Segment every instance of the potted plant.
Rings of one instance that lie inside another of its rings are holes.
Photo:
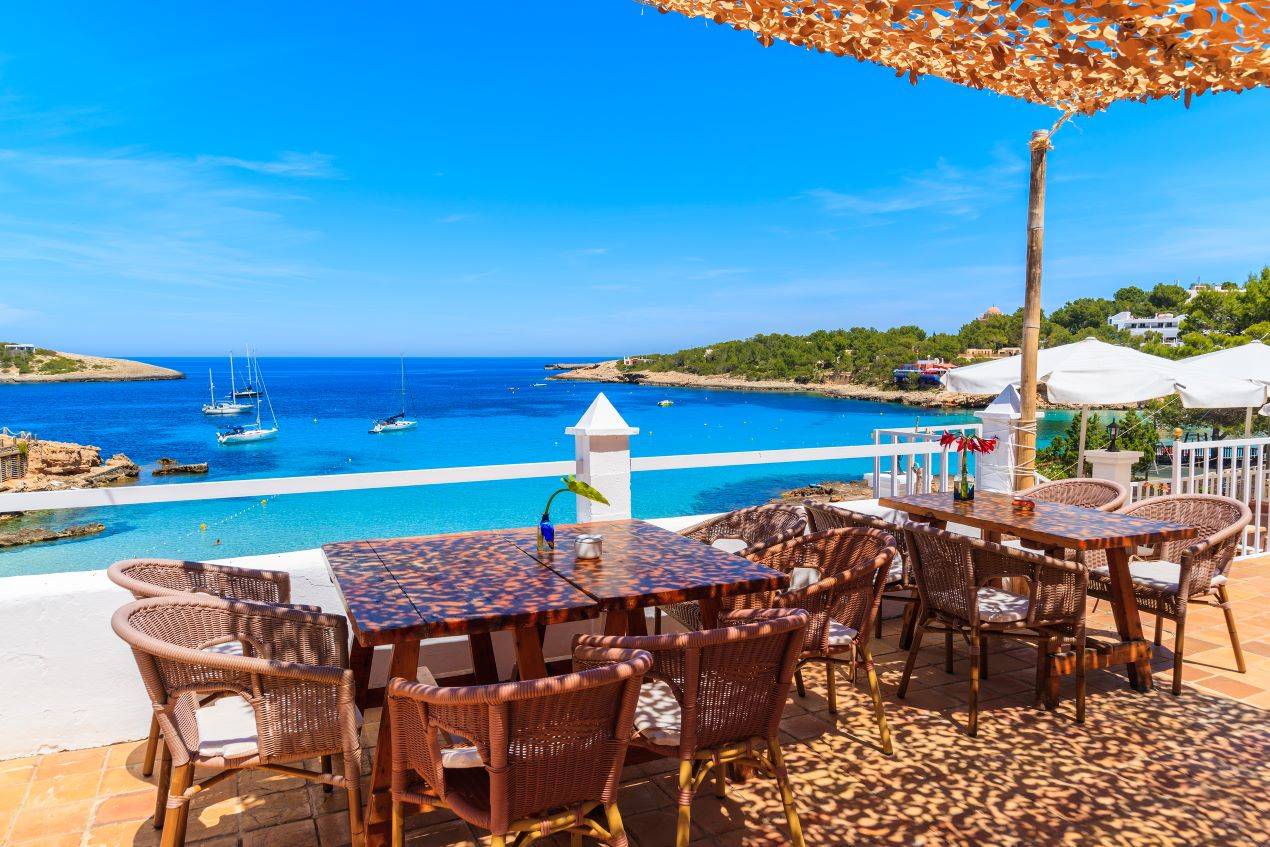
[[[608,506],[609,502],[604,495],[587,483],[579,480],[573,475],[568,475],[561,478],[564,487],[553,492],[547,501],[542,514],[538,528],[537,543],[537,550],[555,549],[555,531],[550,516],[550,508],[555,498],[560,494],[568,492]]]
[[[969,454],[973,453],[986,455],[993,452],[998,445],[995,437],[987,439],[974,435],[959,435],[945,430],[939,440],[940,445],[946,448],[954,447],[960,455],[960,472],[959,477],[953,488],[953,498],[955,502],[968,502],[974,500],[974,485],[968,474],[968,464]]]

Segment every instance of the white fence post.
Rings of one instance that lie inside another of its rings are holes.
[[[631,518],[632,514],[630,436],[638,434],[639,429],[628,425],[604,394],[600,392],[575,426],[565,428],[565,433],[575,437],[575,474],[577,478],[590,484],[609,500],[609,505],[597,503],[582,497],[577,497],[577,515],[580,522]]]
[[[994,452],[987,454],[978,454],[975,459],[975,483],[978,490],[1010,493],[1014,491],[1015,449],[1016,422],[1020,419],[1021,398],[1013,385],[1008,385],[990,405],[974,414],[982,423],[981,435],[984,439],[997,438],[997,446]]]

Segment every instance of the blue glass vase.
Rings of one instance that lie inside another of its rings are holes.
[[[963,473],[953,486],[953,498],[954,502],[973,502],[974,498],[975,488],[974,483]]]
[[[538,528],[538,550],[549,549],[554,550],[555,544],[555,532],[554,527],[548,514],[544,514],[541,519]]]

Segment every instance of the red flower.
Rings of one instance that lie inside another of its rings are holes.
[[[948,431],[944,431],[939,440],[940,445],[944,447],[952,446],[956,440],[956,436],[952,433]]]
[[[972,435],[958,435],[945,430],[939,439],[939,444],[944,448],[953,447],[959,452],[965,452],[986,454],[994,451],[998,445],[998,439],[994,437],[987,439]]]

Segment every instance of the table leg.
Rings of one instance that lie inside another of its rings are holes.
[[[630,615],[628,611],[624,609],[613,609],[606,612],[603,634],[609,636],[623,636],[628,634],[629,628],[629,621]]]
[[[982,533],[983,540],[991,543],[1000,544],[1002,541],[1002,532],[991,530],[983,530]]]
[[[381,710],[377,741],[367,790],[365,821],[367,837],[366,842],[367,847],[382,847],[387,844],[390,834],[390,801],[391,765],[392,757],[389,712],[386,700]],[[420,647],[419,640],[411,640],[394,644],[389,670],[389,679],[399,676],[413,681],[417,674]]]
[[[469,634],[469,640],[474,674],[477,684],[493,684],[499,682],[497,666],[491,635],[487,632]]]
[[[520,679],[524,680],[546,678],[548,674],[545,662],[542,643],[537,626],[517,627],[514,631],[514,636],[517,660],[517,667]]]
[[[706,630],[717,628],[719,624],[721,605],[719,599],[715,597],[707,597],[699,600],[699,605],[701,614],[702,628]]]
[[[350,652],[350,668],[354,674],[355,688],[355,703],[364,714],[367,708],[367,697],[369,689],[370,675],[374,652],[374,648],[361,645],[358,641],[354,640]]]
[[[1139,613],[1135,600],[1129,565],[1129,547],[1119,547],[1106,549],[1112,609],[1119,636],[1125,642],[1145,642]],[[1143,691],[1151,689],[1150,651],[1149,646],[1136,661],[1127,666],[1130,683],[1136,690]]]
[[[628,611],[628,617],[627,630],[629,635],[636,636],[644,636],[648,635],[647,624],[646,609],[640,608]]]

